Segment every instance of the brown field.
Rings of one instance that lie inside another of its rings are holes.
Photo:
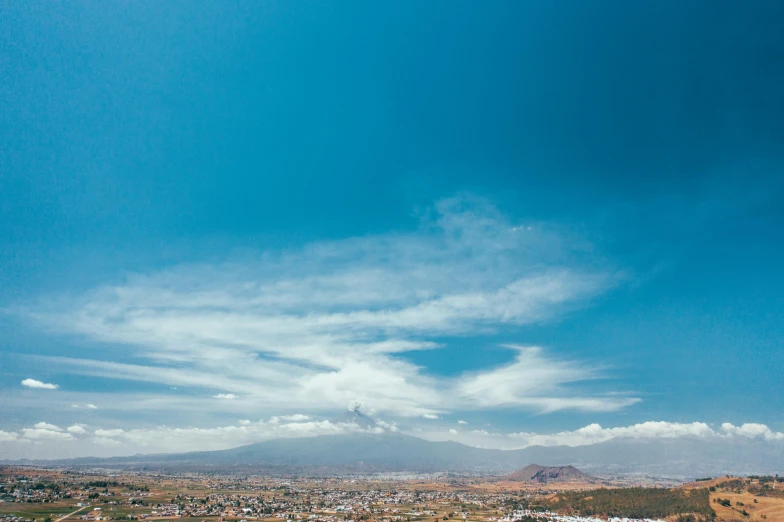
[[[784,496],[758,496],[750,493],[745,489],[758,481],[744,479],[743,491],[730,491],[724,488],[725,483],[737,479],[728,477],[719,477],[711,480],[689,483],[681,487],[690,489],[715,487],[716,491],[710,493],[711,506],[717,514],[717,520],[724,522],[737,521],[758,522],[784,522]],[[726,499],[731,501],[732,507],[726,507],[714,502],[715,499]],[[748,513],[748,517],[742,515],[743,509]],[[739,501],[743,505],[738,505]]]
[[[719,520],[726,521],[756,521],[780,522],[784,521],[784,498],[755,496],[747,492],[739,493],[717,491],[710,493],[711,505],[715,511]],[[732,507],[726,507],[712,502],[716,498],[729,499],[732,503]],[[745,517],[741,515],[740,511],[745,509],[749,513],[750,517]],[[737,502],[743,503],[743,506],[737,506]],[[756,498],[757,503],[753,503]]]

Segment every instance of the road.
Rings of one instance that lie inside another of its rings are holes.
[[[56,520],[55,522],[60,522],[69,517],[88,507],[89,506],[83,506],[75,511],[64,516]]]

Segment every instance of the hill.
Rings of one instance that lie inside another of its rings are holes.
[[[531,464],[522,469],[504,477],[502,480],[513,481],[543,483],[558,482],[586,482],[588,483],[597,481],[598,479],[582,472],[573,466],[551,467],[542,466],[535,464]]]

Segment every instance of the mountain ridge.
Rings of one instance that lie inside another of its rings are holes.
[[[784,474],[784,442],[755,440],[707,441],[703,439],[614,439],[586,446],[531,446],[523,449],[507,450],[476,448],[452,441],[434,442],[399,433],[383,432],[296,438],[273,439],[229,449],[168,454],[152,454],[105,458],[88,457],[43,461],[21,461],[31,465],[75,467],[113,467],[131,469],[207,469],[217,471],[234,470],[328,474],[398,472],[453,472],[489,475],[507,475],[535,462],[542,462],[552,467],[571,466],[592,474],[645,474],[653,476],[690,478],[724,474]]]

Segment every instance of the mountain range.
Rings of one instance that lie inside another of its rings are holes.
[[[226,450],[104,458],[83,458],[53,461],[25,461],[21,463],[44,465],[170,470],[198,469],[317,474],[371,473],[380,472],[449,472],[491,474],[508,474],[536,461],[551,466],[575,466],[590,473],[603,475],[628,474],[684,478],[728,474],[784,474],[784,442],[749,439],[718,440],[708,441],[696,438],[658,439],[621,438],[584,446],[536,446],[508,451],[471,447],[454,442],[435,442],[397,433],[386,432],[377,434],[338,435],[300,438],[275,439]]]

